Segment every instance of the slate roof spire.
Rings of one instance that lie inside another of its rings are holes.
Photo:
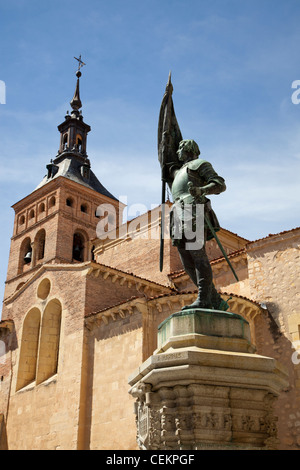
[[[72,107],[73,111],[78,112],[78,110],[82,107],[82,103],[80,99],[79,82],[81,75],[82,75],[80,71],[79,70],[76,72],[77,80],[77,81],[74,95],[70,103],[71,107]]]
[[[87,154],[87,136],[91,129],[89,125],[84,122],[81,110],[82,104],[80,97],[80,89],[79,91],[81,73],[80,69],[85,63],[81,60],[81,56],[78,58],[75,57],[79,64],[76,73],[77,80],[74,95],[70,103],[72,109],[70,113],[67,111],[64,121],[58,127],[60,134],[60,143],[58,152],[55,158],[47,166],[47,174],[38,187],[39,188],[55,178],[62,176],[96,191],[112,199],[117,200],[100,182],[96,176],[92,171],[90,161]]]

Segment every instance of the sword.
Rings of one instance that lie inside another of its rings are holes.
[[[223,247],[210,221],[206,215],[204,213],[204,218],[206,223],[214,237],[220,249],[230,268],[237,282],[239,282],[238,276],[237,275]]]
[[[204,209],[204,219],[206,223],[217,243],[221,251],[231,270],[237,282],[239,282],[238,276],[237,275],[225,251],[213,227],[209,219],[206,215]],[[201,201],[201,196],[198,197],[194,199],[200,203],[204,203],[202,202]],[[193,184],[191,181],[189,184],[188,182],[188,186],[192,188]]]

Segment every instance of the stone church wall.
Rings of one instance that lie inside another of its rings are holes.
[[[92,360],[92,384],[88,391],[91,395],[90,423],[91,427],[90,446],[92,450],[106,449],[127,450],[136,449],[136,432],[134,412],[134,400],[128,393],[128,377],[142,362],[142,321],[141,314],[136,311],[131,315],[114,320],[109,320],[108,325],[101,322],[99,327],[93,328],[89,335],[89,349]]]
[[[300,290],[300,229],[296,229],[250,243],[247,248],[250,292],[251,298],[263,303],[268,311],[269,319],[269,333],[266,329],[256,328],[259,333],[258,340],[258,347],[261,352],[277,359],[289,370],[290,384],[288,390],[281,394],[277,405],[279,420],[279,432],[282,449],[295,448],[300,449],[300,336],[300,312],[299,308]]]

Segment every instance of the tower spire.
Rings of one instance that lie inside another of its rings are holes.
[[[80,70],[82,66],[86,65],[81,59],[81,54],[78,58],[74,57],[78,62],[78,68],[76,72],[77,81],[74,95],[70,103],[72,109],[70,115],[67,111],[64,122],[57,127],[61,135],[60,144],[58,155],[62,155],[64,156],[72,154],[73,157],[87,158],[86,150],[87,142],[87,133],[91,130],[90,126],[84,123],[82,114],[80,110],[82,103],[80,97],[80,78],[82,74]]]
[[[79,71],[76,72],[77,80],[74,96],[70,102],[70,104],[71,106],[74,111],[78,112],[78,110],[82,107],[82,103],[80,99],[79,83],[79,79],[81,75],[81,72]]]
[[[82,74],[81,75],[80,68],[85,65],[87,65],[81,60],[81,56],[80,54],[79,58],[74,57],[78,62],[78,68],[76,72],[77,80],[75,91],[74,95],[70,103],[70,104],[74,112],[77,113],[80,108],[82,107],[82,103],[80,99],[79,82],[79,80]]]

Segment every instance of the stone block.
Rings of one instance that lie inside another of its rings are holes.
[[[254,347],[251,343],[249,323],[241,316],[233,313],[214,310],[202,309],[188,309],[173,314],[158,326],[158,348],[156,353],[162,352],[171,347],[176,348],[192,344],[203,348],[244,352],[254,352]]]
[[[250,339],[250,333],[247,322],[238,315],[228,313],[196,309],[192,311],[183,311],[171,316],[158,327],[158,349],[129,378],[130,389],[129,393],[136,398],[135,407],[138,445],[142,449],[160,450],[241,449],[274,449],[277,445],[277,418],[274,414],[273,405],[283,387],[287,386],[287,373],[278,362],[271,358],[254,354]]]

